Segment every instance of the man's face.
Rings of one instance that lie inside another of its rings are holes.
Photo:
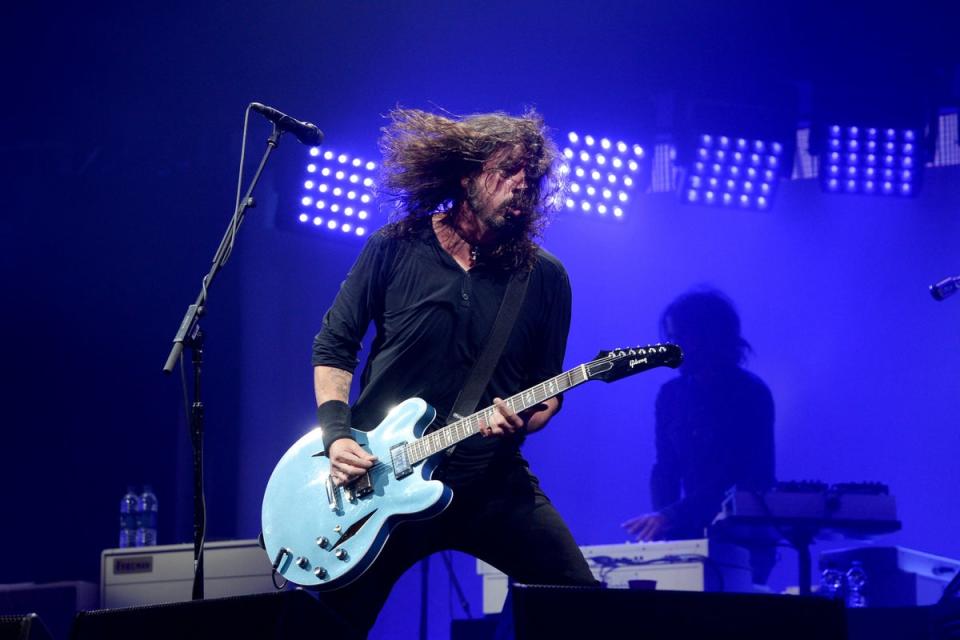
[[[467,202],[477,219],[491,229],[498,230],[509,226],[512,220],[518,220],[522,213],[521,199],[527,186],[525,168],[521,162],[511,160],[511,152],[502,152],[490,158],[485,164],[482,173],[466,182]]]

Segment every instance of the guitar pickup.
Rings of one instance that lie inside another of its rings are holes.
[[[414,473],[408,459],[406,443],[404,442],[392,446],[390,450],[391,460],[395,478],[399,480]]]

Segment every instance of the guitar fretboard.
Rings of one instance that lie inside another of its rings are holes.
[[[433,432],[407,445],[407,458],[410,464],[415,464],[458,443],[485,428],[492,419],[497,408],[490,406]],[[593,362],[578,366],[522,392],[508,398],[504,402],[515,412],[519,413],[588,380],[588,368]]]

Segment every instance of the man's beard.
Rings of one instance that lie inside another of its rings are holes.
[[[488,204],[482,201],[475,192],[467,192],[467,204],[474,213],[478,220],[482,221],[488,228],[496,232],[497,236],[502,240],[514,238],[523,234],[526,228],[524,213],[519,203],[514,199],[507,200],[495,208],[491,209]]]

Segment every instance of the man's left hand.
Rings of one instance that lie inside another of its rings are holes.
[[[490,419],[485,427],[481,429],[481,434],[485,437],[501,437],[523,431],[525,427],[525,421],[520,415],[515,412],[500,398],[494,398],[494,410]]]

